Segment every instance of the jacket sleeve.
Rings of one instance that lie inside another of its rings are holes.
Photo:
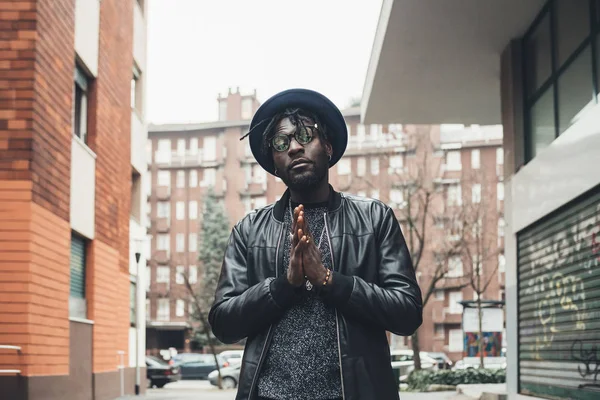
[[[269,278],[252,286],[249,285],[247,270],[247,238],[244,234],[243,225],[240,221],[232,230],[225,253],[220,275],[215,295],[215,300],[210,310],[208,318],[214,335],[222,342],[228,344],[237,342],[246,337],[266,329],[274,320],[278,319],[291,304],[297,300],[298,292],[287,280],[285,276],[277,278]]]
[[[358,276],[348,276],[337,272],[333,273],[332,284],[324,294],[325,300],[334,304],[339,310],[350,318],[356,319],[368,324],[378,326],[397,335],[412,335],[422,323],[422,295],[416,279],[412,263],[405,240],[401,232],[399,224],[391,209],[387,208],[378,227],[375,227],[378,247],[378,270],[379,280],[378,284],[367,282]]]

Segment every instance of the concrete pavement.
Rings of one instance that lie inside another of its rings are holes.
[[[146,395],[137,397],[135,396],[127,396],[119,398],[118,400],[235,400],[236,390],[219,390],[206,381],[181,381],[169,384],[161,389],[149,389]],[[459,395],[454,392],[422,393],[402,392],[400,395],[401,400],[467,400],[471,398]]]

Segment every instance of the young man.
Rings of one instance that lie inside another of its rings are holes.
[[[406,244],[393,211],[382,202],[338,193],[329,184],[328,171],[342,156],[347,146],[347,130],[342,114],[332,102],[317,92],[301,89],[283,91],[269,99],[257,111],[250,125],[250,144],[254,157],[266,171],[281,178],[288,188],[279,202],[249,214],[234,227],[225,255],[215,300],[208,317],[215,336],[225,344],[247,339],[236,399],[311,400],[398,399],[398,390],[392,369],[386,331],[401,335],[411,335],[422,324],[422,299]]]

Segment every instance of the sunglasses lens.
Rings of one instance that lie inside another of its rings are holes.
[[[289,146],[289,142],[290,140],[288,136],[284,135],[276,135],[272,140],[272,144],[274,149],[279,152],[287,150]]]
[[[298,130],[295,137],[298,142],[303,145],[308,144],[312,139],[312,131],[303,126],[300,126]]]

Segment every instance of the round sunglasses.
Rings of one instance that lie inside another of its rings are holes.
[[[312,126],[308,126],[302,125],[298,126],[293,134],[278,134],[274,136],[271,140],[271,146],[275,151],[280,152],[286,151],[289,149],[291,142],[293,136],[298,143],[303,146],[311,142],[314,137],[315,133],[318,129],[317,123]]]

